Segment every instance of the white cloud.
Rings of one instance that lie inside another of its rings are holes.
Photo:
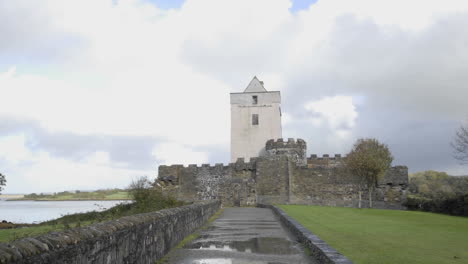
[[[348,96],[336,96],[332,97],[325,97],[319,100],[310,102],[303,107],[312,114],[311,121],[315,126],[319,126],[326,124],[332,132],[341,138],[346,138],[356,124],[356,121],[358,114],[354,105],[352,97]]]
[[[82,189],[113,188],[126,188],[133,178],[144,175],[148,175],[148,171],[133,170],[115,167],[116,164],[110,164],[108,154],[104,152],[97,152],[88,156],[81,162],[53,157],[48,153],[44,151],[31,151],[28,147],[28,141],[26,137],[22,135],[12,136],[0,138],[0,163],[2,166],[2,174],[6,175],[8,183],[6,188],[6,192],[14,193],[23,192],[41,192]]]
[[[155,158],[162,161],[161,164],[200,164],[208,162],[208,154],[204,152],[199,151],[195,151],[191,149],[177,143],[171,142],[161,144],[154,149],[153,154]]]
[[[25,135],[21,134],[17,135],[12,135],[0,138],[0,158],[13,165],[18,166],[22,162],[27,161],[32,154],[30,150],[25,147]]]

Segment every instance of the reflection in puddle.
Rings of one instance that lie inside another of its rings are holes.
[[[208,234],[204,234],[199,236],[198,239],[207,239],[212,238],[229,237],[247,236],[256,236],[259,234],[257,233],[216,233],[214,234],[210,233]]]
[[[197,259],[192,262],[192,264],[283,264],[279,262],[266,262],[262,261],[244,260],[238,259],[220,258],[215,258],[211,259]]]
[[[218,258],[214,259],[205,259],[195,260],[191,263],[196,264],[232,264],[232,259],[223,259]]]
[[[206,229],[208,231],[240,231],[245,229],[237,228],[223,227],[211,226]]]
[[[215,258],[211,259],[197,259],[192,262],[192,264],[284,264],[280,262],[270,262],[260,261],[246,260],[238,259],[220,258]]]
[[[231,251],[251,253],[267,254],[284,255],[296,254],[298,252],[293,243],[287,239],[275,237],[261,237],[259,238],[254,238],[244,241],[226,241],[228,242],[218,241],[195,242],[185,246],[186,248],[195,249],[211,250],[226,251]]]

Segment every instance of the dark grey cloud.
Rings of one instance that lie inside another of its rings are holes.
[[[410,172],[426,170],[447,170],[451,168],[457,167],[458,164],[452,156],[452,150],[450,146],[450,142],[453,137],[455,128],[460,124],[456,121],[433,117],[431,118],[418,114],[414,114],[393,109],[389,110],[376,112],[370,111],[363,111],[359,118],[357,128],[354,134],[360,137],[372,137],[377,138],[383,142],[388,144],[395,158],[394,164],[408,165]]]
[[[378,107],[386,108],[391,107],[403,108],[407,111],[417,111],[432,115],[441,115],[458,118],[467,113],[465,98],[468,98],[468,53],[466,49],[468,45],[468,14],[461,14],[439,19],[423,31],[411,32],[402,30],[396,27],[379,27],[370,20],[359,20],[352,16],[344,16],[337,19],[332,35],[321,51],[309,58],[309,64],[299,68],[290,67],[287,84],[291,89],[285,101],[291,104],[297,104],[296,94],[301,94],[300,100],[305,101],[315,98],[332,94],[363,95],[369,98],[368,103],[373,103]]]
[[[111,160],[115,165],[124,164],[124,168],[142,170],[156,170],[156,165],[158,161],[156,152],[156,157],[152,154],[153,149],[160,143],[162,139],[154,137],[142,136],[126,136],[104,135],[84,135],[67,132],[51,132],[42,128],[38,122],[27,120],[20,120],[4,117],[0,117],[0,138],[9,135],[25,134],[27,138],[27,147],[33,151],[45,151],[53,156],[78,161],[82,161],[97,151],[101,151],[108,152]]]
[[[291,67],[287,77],[288,88],[283,94],[283,103],[285,111],[300,120],[285,127],[291,134],[305,137],[309,142],[309,153],[325,153],[349,150],[353,141],[362,137],[375,137],[389,145],[395,157],[395,164],[408,165],[411,172],[431,169],[438,170],[448,170],[459,167],[453,158],[450,145],[455,129],[468,114],[467,102],[468,94],[468,33],[468,13],[440,18],[426,29],[419,32],[407,32],[395,27],[382,27],[375,24],[370,20],[359,20],[352,16],[343,16],[337,20],[331,39],[322,51],[310,57],[310,63],[300,68]],[[351,137],[349,141],[343,142],[336,138],[338,144],[334,144],[330,129],[324,127],[314,128],[306,119],[310,114],[304,110],[304,103],[333,95],[343,95],[359,97],[364,101],[357,105],[358,116],[355,128],[350,129]]]

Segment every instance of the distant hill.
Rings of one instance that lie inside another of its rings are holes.
[[[131,200],[131,198],[128,191],[120,189],[111,189],[107,190],[87,191],[74,191],[72,192],[68,191],[60,192],[52,194],[38,194],[34,193],[25,195],[22,197],[12,197],[8,200],[23,200],[46,201],[63,201],[67,200],[71,201],[76,200]]]

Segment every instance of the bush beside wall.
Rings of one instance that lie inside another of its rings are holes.
[[[459,216],[468,216],[468,193],[463,195],[458,195],[453,197],[430,199],[422,197],[414,196],[408,196],[407,200],[406,205],[409,210],[418,210],[437,213],[441,213]]]

